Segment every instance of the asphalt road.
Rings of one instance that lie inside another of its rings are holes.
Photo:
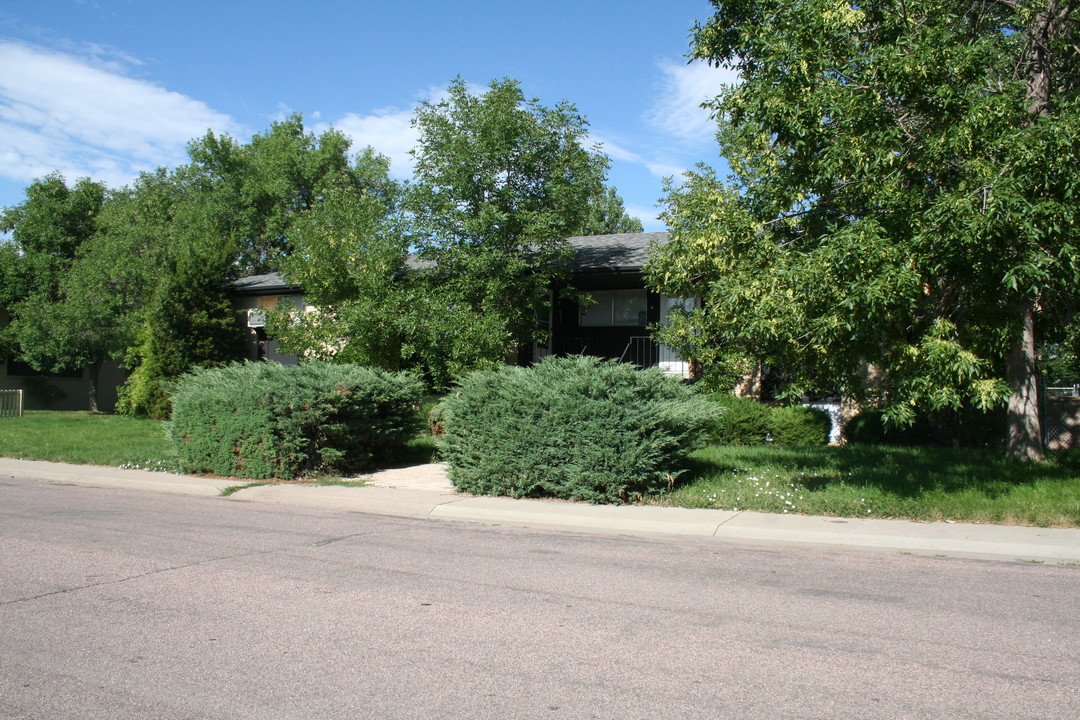
[[[416,718],[1069,718],[1080,718],[1080,567],[588,535],[481,526],[0,478],[0,717],[133,719]]]

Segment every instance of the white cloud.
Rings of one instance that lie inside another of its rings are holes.
[[[399,110],[395,108],[388,108],[366,115],[350,113],[332,123],[322,123],[314,127],[315,133],[320,133],[332,126],[352,139],[354,151],[369,145],[380,153],[390,158],[392,174],[398,177],[410,177],[412,172],[412,158],[408,152],[416,146],[417,136],[416,131],[410,125],[413,109]]]
[[[116,186],[130,181],[139,171],[184,162],[186,142],[211,130],[236,133],[239,127],[229,116],[216,112],[203,103],[155,84],[126,76],[123,71],[135,61],[120,55],[104,61],[100,49],[91,48],[86,55],[62,53],[23,43],[0,41],[0,101],[0,175],[23,183],[58,169],[70,178],[87,175]]]
[[[638,218],[643,224],[645,231],[649,232],[663,230],[665,227],[658,218],[659,210],[655,207],[646,207],[641,205],[627,203],[624,206],[628,215]]]
[[[725,85],[738,84],[739,78],[734,71],[712,67],[705,63],[698,61],[686,64],[666,59],[659,62],[658,66],[663,76],[660,96],[647,114],[647,120],[655,127],[678,140],[695,144],[711,142],[715,135],[715,123],[711,116],[711,111],[701,107],[702,103],[711,100],[721,93]]]
[[[403,109],[391,107],[376,110],[369,114],[348,113],[336,121],[319,123],[312,128],[317,134],[333,127],[351,138],[354,151],[370,146],[376,151],[390,158],[392,175],[401,178],[411,177],[413,169],[413,159],[409,152],[416,147],[419,136],[415,128],[410,126],[419,102],[428,102],[436,104],[445,100],[449,97],[446,87],[432,86],[415,94],[418,102],[411,107]],[[483,95],[489,88],[471,83],[466,83],[467,91],[473,95]]]
[[[603,152],[615,162],[625,162],[643,166],[653,175],[658,178],[663,178],[680,175],[687,169],[684,165],[668,157],[648,157],[627,148],[620,144],[597,135],[590,135],[588,145],[598,144]]]

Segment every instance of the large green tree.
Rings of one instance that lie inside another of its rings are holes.
[[[270,330],[284,351],[322,360],[352,362],[396,370],[402,363],[402,339],[401,316],[414,310],[403,302],[408,246],[400,205],[403,186],[389,177],[389,161],[368,148],[358,154],[349,177],[364,179],[359,185],[345,177],[327,189],[320,201],[294,219],[290,233],[290,253],[282,260],[281,273],[292,284],[304,288],[304,301],[319,311],[306,313],[283,304],[271,318]]]
[[[1076,238],[1080,176],[1074,157],[1080,134],[1076,2],[1061,0],[724,0],[706,23],[693,28],[693,57],[738,71],[741,81],[714,101],[722,152],[733,171],[726,181],[702,167],[668,194],[666,215],[673,241],[649,268],[652,283],[667,293],[702,295],[703,308],[677,320],[666,338],[698,354],[736,350],[786,369],[796,387],[834,388],[883,402],[891,419],[905,421],[917,407],[939,408],[994,404],[1009,398],[1009,455],[1019,459],[1039,459],[1042,453],[1036,385],[1037,333],[1050,337],[1076,306],[1080,267]]]
[[[228,295],[228,281],[242,275],[280,269],[292,255],[290,239],[296,217],[319,206],[333,192],[368,187],[363,169],[350,162],[348,138],[332,130],[317,136],[305,130],[300,115],[276,123],[246,143],[210,132],[188,144],[190,162],[164,177],[169,192],[145,185],[135,188],[134,205],[149,204],[154,210],[129,217],[131,233],[158,232],[166,247],[155,282],[146,297],[138,330],[125,359],[132,372],[117,407],[121,412],[163,417],[170,412],[168,384],[192,368],[218,365],[243,358],[242,338]]]
[[[413,119],[419,135],[413,181],[405,186],[390,181],[385,158],[365,151],[316,204],[297,215],[289,231],[289,250],[281,266],[288,281],[305,288],[305,298],[319,313],[278,312],[271,329],[286,350],[313,357],[374,363],[388,368],[415,367],[424,370],[433,386],[446,387],[458,374],[507,361],[519,347],[539,337],[538,319],[553,283],[565,277],[570,250],[565,239],[571,235],[641,231],[640,222],[628,216],[617,193],[604,185],[607,157],[583,145],[588,125],[568,102],[548,107],[526,97],[515,80],[496,81],[477,94],[458,78],[442,100],[422,104]]]
[[[565,278],[570,249],[565,239],[585,229],[595,201],[603,196],[608,157],[584,146],[588,124],[572,104],[563,101],[550,108],[526,97],[516,80],[493,81],[483,92],[474,94],[460,77],[449,86],[445,99],[420,105],[413,122],[419,133],[409,207],[416,221],[415,251],[430,282],[417,299],[431,314],[428,318],[444,317],[450,325],[437,331],[422,322],[413,323],[419,343],[415,349],[426,358],[463,357],[472,365],[500,363],[539,336],[537,319],[543,311],[551,284]]]
[[[18,205],[3,208],[0,218],[0,232],[9,234],[7,239],[0,238],[0,308],[7,308],[37,291],[55,299],[61,278],[73,261],[80,246],[94,234],[106,195],[105,185],[83,177],[69,187],[61,174],[54,173],[35,181],[26,188],[24,201]]]
[[[110,309],[97,302],[97,292],[101,287],[103,266],[85,261],[96,236],[107,197],[105,184],[82,178],[69,187],[61,174],[53,173],[28,185],[23,203],[5,209],[0,217],[0,230],[10,233],[10,239],[0,244],[0,307],[8,312],[10,321],[0,337],[0,355],[21,359],[40,371],[54,372],[89,367],[91,386],[88,406],[96,411],[96,382],[102,354],[101,347],[115,340],[110,334],[95,332],[101,320],[107,317]],[[77,275],[81,282],[72,282]]]
[[[217,225],[224,241],[235,245],[237,254],[235,265],[237,274],[251,274],[277,270],[289,249],[288,237],[292,221],[297,214],[314,206],[330,185],[345,182],[362,185],[364,179],[355,175],[349,156],[350,140],[337,130],[329,130],[317,136],[305,129],[301,115],[295,115],[272,124],[268,131],[255,134],[249,143],[242,143],[227,135],[216,135],[212,131],[188,144],[189,163],[178,170],[195,191],[214,200]]]
[[[596,235],[630,233],[638,233],[643,231],[643,225],[639,219],[630,215],[626,209],[623,200],[614,187],[608,186],[589,199],[586,217],[581,227],[577,229],[575,235]]]

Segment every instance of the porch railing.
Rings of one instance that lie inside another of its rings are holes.
[[[0,417],[22,417],[23,413],[23,390],[19,389],[13,390],[0,390]]]
[[[660,357],[659,345],[647,336],[632,336],[619,359],[619,362],[627,362],[635,364],[641,367],[652,367],[658,365]]]

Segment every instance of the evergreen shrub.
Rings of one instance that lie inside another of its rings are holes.
[[[739,397],[725,393],[717,393],[707,397],[714,403],[713,414],[710,430],[710,439],[717,444],[734,445],[754,445],[763,444],[772,431],[770,407],[753,399]]]
[[[370,467],[401,447],[418,429],[417,409],[423,387],[415,376],[355,366],[312,362],[294,366],[262,362],[198,370],[182,377],[173,396],[173,414],[167,430],[183,471],[259,479],[290,479],[317,472],[352,472]]]
[[[680,466],[701,439],[709,418],[708,403],[695,395],[691,389],[654,368],[642,370],[630,365],[575,355],[568,358],[547,358],[531,368],[507,367],[469,374],[445,401],[440,412],[444,431],[442,452],[449,466],[449,477],[458,490],[471,493],[523,497],[547,496],[599,503],[621,503],[669,489],[682,470]]]
[[[828,445],[832,424],[828,413],[820,409],[802,406],[785,406],[787,407],[771,408],[771,422],[773,442],[777,445],[799,447]]]
[[[719,393],[708,396],[714,405],[714,416],[710,426],[710,440],[718,444],[729,445],[759,445],[770,443],[781,446],[805,446],[824,445],[828,443],[831,426],[831,421],[827,413],[818,409],[800,406],[773,407],[749,398],[743,398],[724,393]]]

